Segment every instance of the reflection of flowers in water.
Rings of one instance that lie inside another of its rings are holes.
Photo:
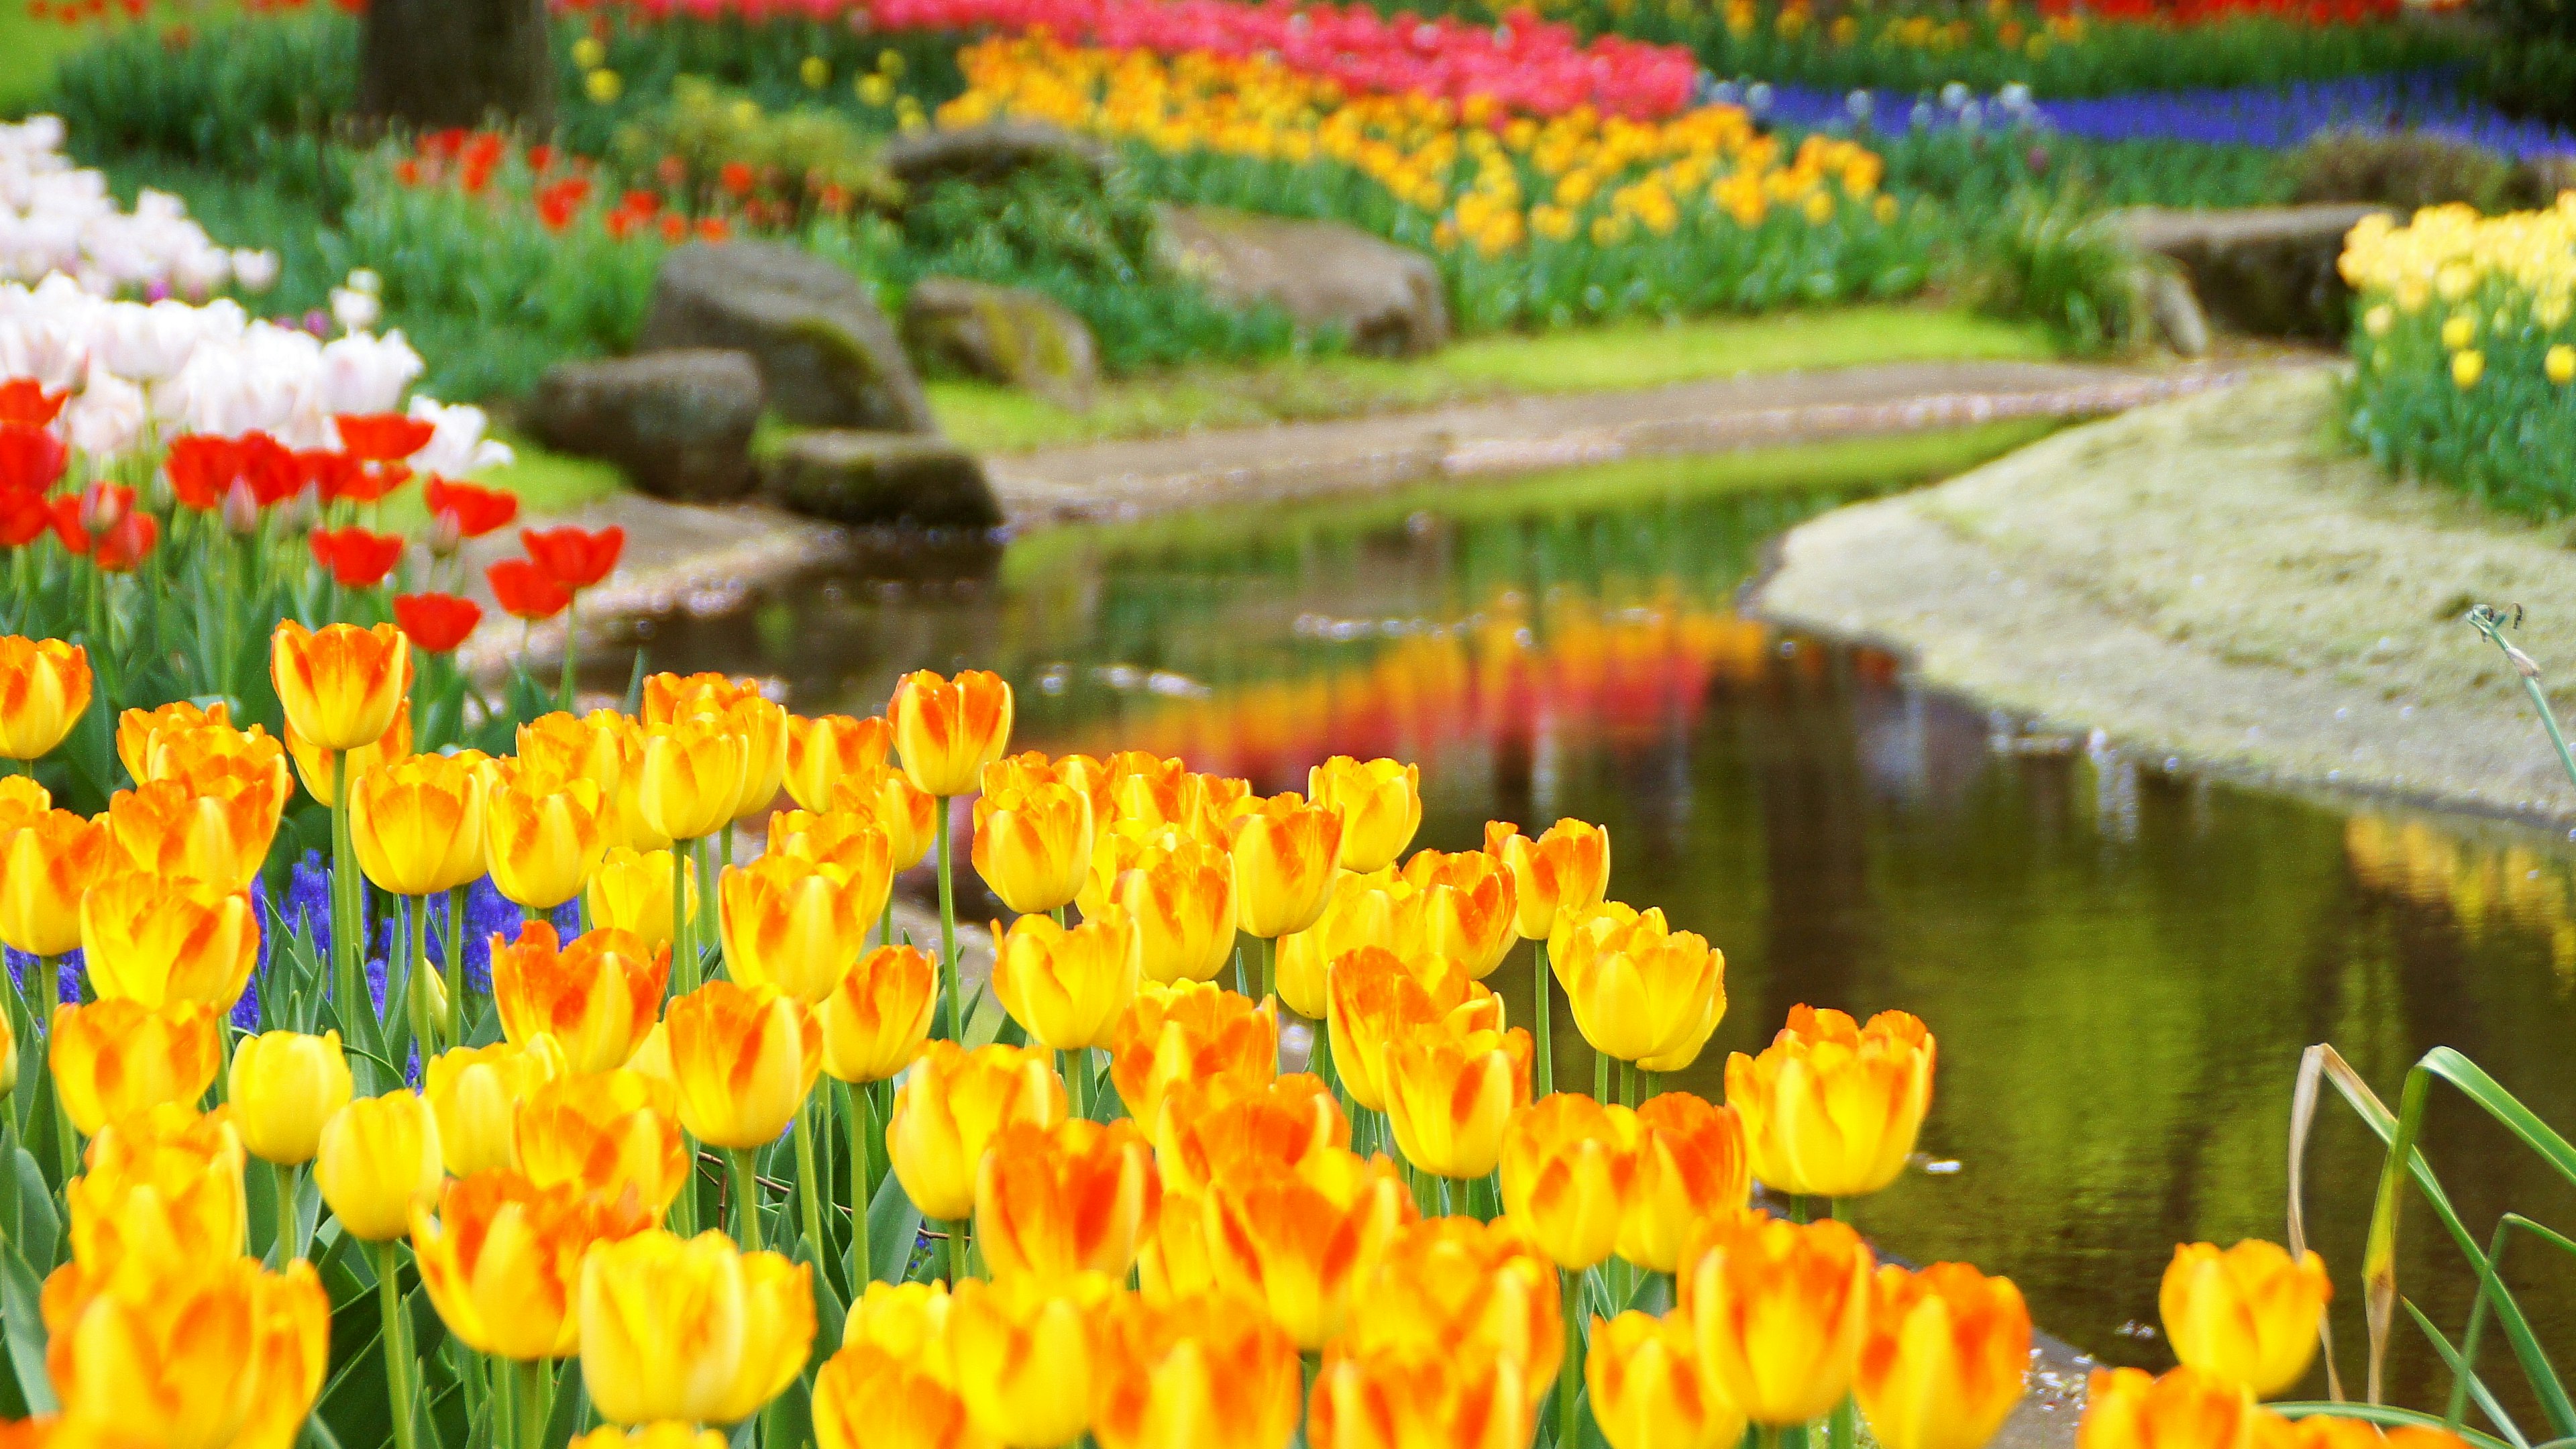
[[[2539,933],[2550,941],[2553,964],[2565,985],[2576,985],[2576,895],[2564,860],[2523,844],[2493,845],[2448,834],[2423,821],[2357,813],[2346,823],[2345,852],[2356,877],[2367,888],[2446,908],[2472,940],[2499,926]]]

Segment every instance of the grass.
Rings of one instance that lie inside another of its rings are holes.
[[[1954,309],[1873,305],[1809,311],[1472,338],[1427,358],[1405,361],[1352,357],[1295,360],[1247,368],[1203,368],[1104,383],[1092,409],[1078,413],[997,385],[946,380],[928,383],[932,408],[949,434],[976,451],[1014,451],[1054,445],[1385,412],[1516,395],[1632,389],[1729,376],[1903,361],[2049,359],[2059,352],[2047,330]]]

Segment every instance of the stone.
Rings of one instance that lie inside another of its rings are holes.
[[[791,437],[762,459],[762,488],[773,501],[794,512],[844,525],[910,525],[934,528],[986,529],[1002,523],[1002,513],[978,461],[945,439],[912,434],[848,430],[820,430]]]
[[[686,349],[605,360],[560,363],[548,370],[524,409],[525,425],[548,448],[616,463],[639,490],[658,498],[697,504],[730,501],[751,492],[757,481],[748,447],[763,404],[762,374],[750,354],[732,350]]]
[[[2189,280],[2170,267],[2141,263],[2133,280],[2143,312],[2158,339],[2174,352],[2185,357],[2200,357],[2209,351],[2210,335],[2207,321]]]
[[[2213,211],[2135,208],[2113,213],[2117,227],[2138,250],[2168,259],[2182,269],[2208,318],[2245,334],[2340,342],[2348,331],[2351,291],[2336,268],[2347,232],[2364,217],[2386,209],[2366,204],[2321,203],[2305,205]]]
[[[908,188],[926,188],[944,180],[957,179],[988,183],[1003,180],[1021,170],[1058,163],[1085,172],[1096,184],[1115,164],[1114,153],[1101,143],[1051,125],[1032,122],[1000,121],[950,129],[928,129],[898,136],[885,143],[878,160],[887,172]]]
[[[936,426],[918,381],[887,318],[858,278],[830,261],[785,244],[739,240],[685,245],[667,254],[656,277],[652,303],[638,342],[638,352],[709,348],[741,350],[758,363],[768,406],[790,423],[813,427],[935,432]]]
[[[902,315],[902,333],[912,356],[926,363],[1019,388],[1075,410],[1088,409],[1099,374],[1096,344],[1085,322],[1074,312],[1036,290],[934,276],[917,282],[907,297]]]
[[[1223,299],[1242,306],[1265,301],[1278,305],[1303,327],[1342,329],[1356,352],[1408,357],[1436,350],[1448,340],[1450,327],[1441,275],[1430,257],[1338,222],[1291,220],[1211,207],[1176,207],[1163,210],[1162,243],[1170,263]]]

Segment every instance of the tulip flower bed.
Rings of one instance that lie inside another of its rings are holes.
[[[2496,507],[2553,519],[2576,510],[2576,232],[2576,192],[2546,210],[2482,219],[2464,206],[2429,209],[2401,228],[2383,218],[2367,219],[2349,238],[2339,266],[2358,294],[2351,346],[2356,366],[2345,400],[2350,434],[2393,471],[2440,480]]]

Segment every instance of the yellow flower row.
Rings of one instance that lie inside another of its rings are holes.
[[[2357,292],[2385,295],[2401,313],[2415,313],[2434,300],[2456,307],[2494,279],[2527,299],[2533,320],[2552,330],[2566,322],[2576,295],[2576,192],[2566,192],[2549,208],[2486,218],[2467,205],[2447,205],[2420,210],[2408,225],[2399,225],[2383,213],[2367,217],[2350,232],[2338,267]]]
[[[1881,157],[1847,140],[1811,136],[1793,148],[1758,130],[1737,106],[1706,106],[1659,123],[1604,116],[1584,107],[1552,118],[1502,117],[1490,105],[1415,95],[1348,96],[1336,83],[1296,72],[1273,60],[1075,48],[1042,38],[996,39],[969,47],[958,55],[969,88],[939,110],[940,125],[960,128],[1000,117],[1039,120],[1105,137],[1141,141],[1168,153],[1202,152],[1301,165],[1322,157],[1359,170],[1407,206],[1439,217],[1438,240],[1496,256],[1536,235],[1562,241],[1587,224],[1596,243],[1610,244],[1639,228],[1658,236],[1673,233],[1692,206],[1711,206],[1741,226],[1757,225],[1776,207],[1796,207],[1813,225],[1832,221],[1844,200],[1873,202],[1883,220],[1893,207],[1876,192],[1884,171]]]

